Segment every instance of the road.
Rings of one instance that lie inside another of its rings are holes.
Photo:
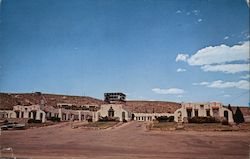
[[[98,159],[113,159],[122,158],[130,159],[141,158],[145,159],[150,158],[158,158],[162,159],[169,158],[221,158],[244,159],[249,158],[250,133],[244,132],[202,132],[182,131],[158,132],[146,131],[144,123],[136,122],[129,122],[115,129],[101,130],[71,129],[69,125],[64,123],[56,125],[39,128],[15,131],[3,131],[0,140],[1,147],[11,147],[13,150],[13,155],[17,157],[38,158],[68,158],[81,159],[87,158]],[[9,155],[10,153],[5,152],[1,155]]]

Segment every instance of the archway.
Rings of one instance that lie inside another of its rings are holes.
[[[182,120],[182,112],[180,111],[178,111],[178,122],[181,122]]]
[[[40,113],[40,120],[44,119],[43,118],[43,113]]]
[[[33,111],[33,119],[36,120],[36,116],[37,112],[35,111]]]
[[[224,116],[228,122],[228,111],[224,111]]]
[[[16,118],[20,118],[20,112],[18,111],[14,112],[16,113]]]
[[[112,107],[110,107],[110,109],[108,111],[108,117],[114,117],[114,111]]]
[[[126,120],[125,119],[125,112],[122,112],[122,121]]]
[[[131,120],[134,120],[135,115],[133,113],[132,116]]]

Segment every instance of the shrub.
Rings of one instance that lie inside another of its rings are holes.
[[[116,118],[112,117],[114,118],[110,117],[104,116],[106,117],[101,117],[100,116],[99,121],[118,121],[120,119]]]
[[[169,116],[168,121],[170,122],[174,122],[174,116]]]
[[[8,120],[6,119],[2,122],[4,123],[8,123]]]
[[[88,122],[92,122],[92,118],[88,118],[87,120]]]
[[[227,119],[223,119],[221,122],[222,125],[229,125],[228,120]]]
[[[241,108],[237,107],[234,117],[234,120],[237,124],[245,122],[243,114],[240,109]]]
[[[189,118],[188,121],[190,123],[219,123],[220,121],[213,117],[191,117],[193,118]]]
[[[28,123],[42,123],[42,121],[40,120],[30,119],[29,118]]]
[[[61,119],[58,117],[51,117],[47,119],[51,121],[54,122],[60,122]]]
[[[156,117],[156,120],[160,122],[173,122],[174,120],[174,116],[168,116],[170,117],[166,116],[159,116],[161,117]]]

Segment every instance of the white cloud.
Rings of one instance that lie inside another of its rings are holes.
[[[186,62],[189,56],[188,54],[178,54],[176,58],[176,62],[179,61],[185,61]]]
[[[186,70],[187,69],[179,68],[178,67],[177,72],[185,72]]]
[[[204,21],[201,19],[196,20],[199,22],[200,22]]]
[[[189,15],[192,13],[188,12],[185,14],[189,16]]]
[[[246,89],[246,90],[250,89],[249,87],[250,85],[249,81],[245,80],[235,81],[237,82],[230,82],[232,81],[228,82],[229,81],[215,80],[217,81],[207,82],[193,83],[193,85],[201,85],[212,88],[221,88],[219,89],[227,88],[231,88]]]
[[[248,84],[250,84],[249,81],[243,80],[242,80],[235,82],[225,82],[221,80],[216,80],[218,81],[214,81],[207,85],[207,87],[214,88],[233,88],[244,89],[248,90],[250,85]]]
[[[246,0],[248,7],[250,7],[250,0]]]
[[[241,79],[249,79],[250,78],[250,74],[247,74],[243,76],[240,76]]]
[[[183,12],[181,10],[177,10],[176,13],[178,14]]]
[[[248,64],[222,64],[220,65],[205,65],[201,67],[202,70],[206,72],[218,72],[231,73],[235,73],[240,72],[249,71],[249,69],[250,65]]]
[[[158,94],[183,94],[184,92],[184,90],[177,88],[162,89],[160,88],[153,88],[152,91]]]
[[[232,96],[228,94],[224,94],[226,95],[224,95],[222,96],[227,98]]]
[[[198,83],[193,83],[193,85],[208,85],[210,83],[206,82],[202,82]]]
[[[187,60],[190,65],[202,65],[215,64],[227,62],[238,61],[248,61],[249,59],[249,41],[239,45],[235,45],[231,47],[223,44],[224,45],[216,46],[210,46],[202,49],[198,51],[193,55],[189,58]]]
[[[198,10],[192,10],[192,13],[196,16],[198,16],[200,11]]]
[[[225,40],[229,39],[229,36],[225,36],[224,39]]]

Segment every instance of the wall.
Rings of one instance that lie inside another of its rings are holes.
[[[121,104],[103,104],[105,105],[101,105],[100,111],[99,109],[97,112],[96,112],[94,117],[94,121],[98,121],[99,117],[102,116],[100,117],[104,117],[108,116],[108,112],[111,107],[112,107],[112,108],[114,111],[114,117],[118,117],[121,122],[122,120],[122,114],[124,111],[125,115],[125,120],[128,120],[126,121],[130,120],[130,115],[127,111],[122,108],[123,105]]]

